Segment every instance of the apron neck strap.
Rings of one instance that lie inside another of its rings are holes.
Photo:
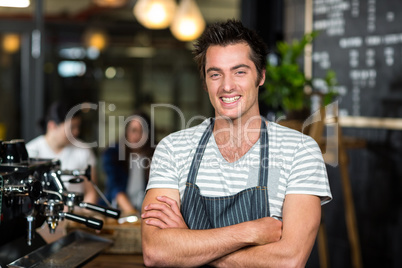
[[[214,122],[214,118],[211,118],[210,123],[207,128],[204,132],[200,140],[191,164],[188,176],[188,178],[187,182],[190,183],[195,184],[196,179],[198,172],[199,167],[206,147],[209,139],[213,132]]]
[[[260,139],[260,167],[259,182],[259,186],[268,186],[268,178],[269,156],[269,144],[268,133],[266,124],[265,120],[262,116],[261,118],[261,122]]]

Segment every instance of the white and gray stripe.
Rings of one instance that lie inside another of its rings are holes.
[[[268,192],[271,216],[281,218],[283,201],[286,194],[306,194],[319,196],[323,205],[332,198],[329,186],[326,169],[319,147],[311,137],[269,121],[268,125],[269,155]],[[258,185],[260,158],[260,141],[256,142],[252,148],[240,159],[233,163],[228,163],[222,156],[216,144],[215,139],[211,137],[208,142],[198,171],[197,184],[200,189],[201,195],[213,197],[233,195],[245,189]],[[150,178],[147,189],[156,188],[167,188],[178,189],[182,199],[191,163],[202,135],[211,120],[207,119],[198,126],[176,132],[164,138],[157,147],[152,161]]]

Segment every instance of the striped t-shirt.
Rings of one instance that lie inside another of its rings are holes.
[[[312,138],[297,131],[285,127],[269,121],[267,128],[269,143],[269,156],[268,189],[270,211],[272,217],[281,218],[284,198],[288,194],[304,194],[320,196],[322,205],[332,200],[325,164],[319,147]],[[226,196],[235,194],[245,189],[258,185],[258,180],[260,164],[260,139],[256,142],[248,152],[235,162],[231,163],[224,159],[219,150],[213,135],[209,140],[202,159],[195,184],[200,188],[201,196]],[[147,190],[153,188],[164,188],[179,189],[181,199],[184,193],[188,174],[196,149],[203,133],[210,122],[209,118],[200,125],[173,133],[163,139],[158,145],[153,157]]]

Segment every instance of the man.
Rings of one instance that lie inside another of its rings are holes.
[[[96,184],[96,159],[93,151],[84,147],[76,146],[71,143],[72,139],[80,143],[77,139],[80,133],[81,119],[80,113],[75,113],[71,119],[67,117],[71,107],[65,102],[57,101],[52,103],[47,112],[46,116],[40,123],[45,134],[39,136],[27,143],[26,147],[30,158],[36,158],[59,159],[61,163],[61,170],[85,170],[90,164],[91,168],[91,178]],[[82,183],[76,184],[64,183],[68,191],[84,193],[84,202],[97,203],[97,192],[89,181],[86,180]],[[71,138],[67,137],[70,132]]]
[[[287,267],[304,266],[313,247],[321,216],[321,205],[331,199],[325,166],[318,145],[309,137],[264,119],[260,115],[258,101],[258,88],[265,82],[266,48],[260,37],[237,21],[230,20],[224,23],[217,23],[209,27],[200,38],[195,46],[195,56],[208,94],[215,111],[215,118],[206,120],[198,126],[171,134],[160,142],[154,154],[149,183],[143,205],[142,237],[144,261],[147,266],[191,266],[210,265],[222,267]]]

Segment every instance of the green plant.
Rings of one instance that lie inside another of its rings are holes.
[[[318,34],[316,31],[303,36],[300,40],[295,40],[291,43],[281,41],[277,43],[277,51],[279,55],[280,62],[276,65],[268,64],[266,71],[266,80],[264,85],[265,89],[259,97],[270,107],[276,110],[282,110],[286,113],[310,108],[310,95],[305,93],[306,85],[313,89],[313,79],[306,78],[305,74],[299,65],[299,61],[304,52],[306,45],[311,43]],[[323,80],[326,83],[328,90],[325,94],[319,93],[322,97],[322,104],[325,105],[331,102],[336,95],[333,89],[336,83],[336,73],[330,69]]]

